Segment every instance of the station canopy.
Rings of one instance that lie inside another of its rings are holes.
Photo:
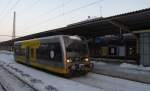
[[[91,37],[101,36],[114,34],[127,33],[132,33],[134,31],[145,30],[150,29],[150,8],[145,8],[147,9],[144,9],[132,12],[122,14],[108,17],[100,17],[92,19],[90,19],[83,21],[68,25],[68,26],[52,30],[50,30],[34,34],[18,38],[12,41],[19,41],[23,40],[36,38],[48,36],[55,35],[78,35],[88,37],[88,38]]]

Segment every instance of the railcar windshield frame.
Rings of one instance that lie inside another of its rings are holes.
[[[64,36],[65,47],[67,55],[67,56],[72,57],[87,57],[88,53],[88,48],[87,43],[80,38],[81,37],[71,36]]]

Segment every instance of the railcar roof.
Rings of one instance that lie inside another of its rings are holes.
[[[40,40],[52,38],[58,38],[63,36],[67,36],[68,37],[70,35],[52,35],[54,36],[49,36],[45,37],[37,38],[26,40],[20,41],[16,41],[15,44],[17,44],[23,42],[32,41],[36,40]],[[78,37],[77,35],[76,37]]]

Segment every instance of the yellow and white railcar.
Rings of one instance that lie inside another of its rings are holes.
[[[87,43],[83,41],[80,37],[75,36],[61,35],[55,35],[57,36],[52,36],[34,39],[22,41],[15,42],[14,45],[14,56],[16,61],[22,63],[32,66],[42,69],[57,73],[66,75],[70,75],[78,73],[88,73],[91,69],[91,65],[88,53],[88,50]]]

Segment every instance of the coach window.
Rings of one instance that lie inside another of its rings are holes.
[[[17,44],[15,47],[15,54],[18,55],[19,55],[19,46]]]
[[[110,47],[109,50],[109,54],[112,55],[117,55],[117,48],[115,47]]]
[[[62,55],[60,43],[49,43],[49,51],[50,49],[49,55],[51,56],[49,56],[51,60],[57,61],[61,61],[62,59]]]
[[[54,59],[55,55],[54,50],[50,50],[50,58],[53,59]]]
[[[132,47],[129,47],[128,50],[128,56],[135,56],[136,52],[136,48]]]
[[[48,44],[44,43],[46,44],[41,44],[41,45],[37,50],[37,58],[47,60],[53,61],[57,61],[57,62],[62,60],[62,55],[60,43],[46,43]]]
[[[25,54],[25,49],[21,48],[20,49],[20,55],[24,56]]]
[[[20,56],[24,56],[25,54],[25,50],[20,47],[22,46],[18,45],[15,47],[15,54]]]
[[[35,49],[31,48],[31,58],[34,58],[34,50]]]
[[[49,54],[48,56],[49,52],[48,54],[49,50],[48,49],[48,44],[44,43],[45,44],[41,44],[39,48],[37,50],[37,58],[47,60],[49,59]]]

